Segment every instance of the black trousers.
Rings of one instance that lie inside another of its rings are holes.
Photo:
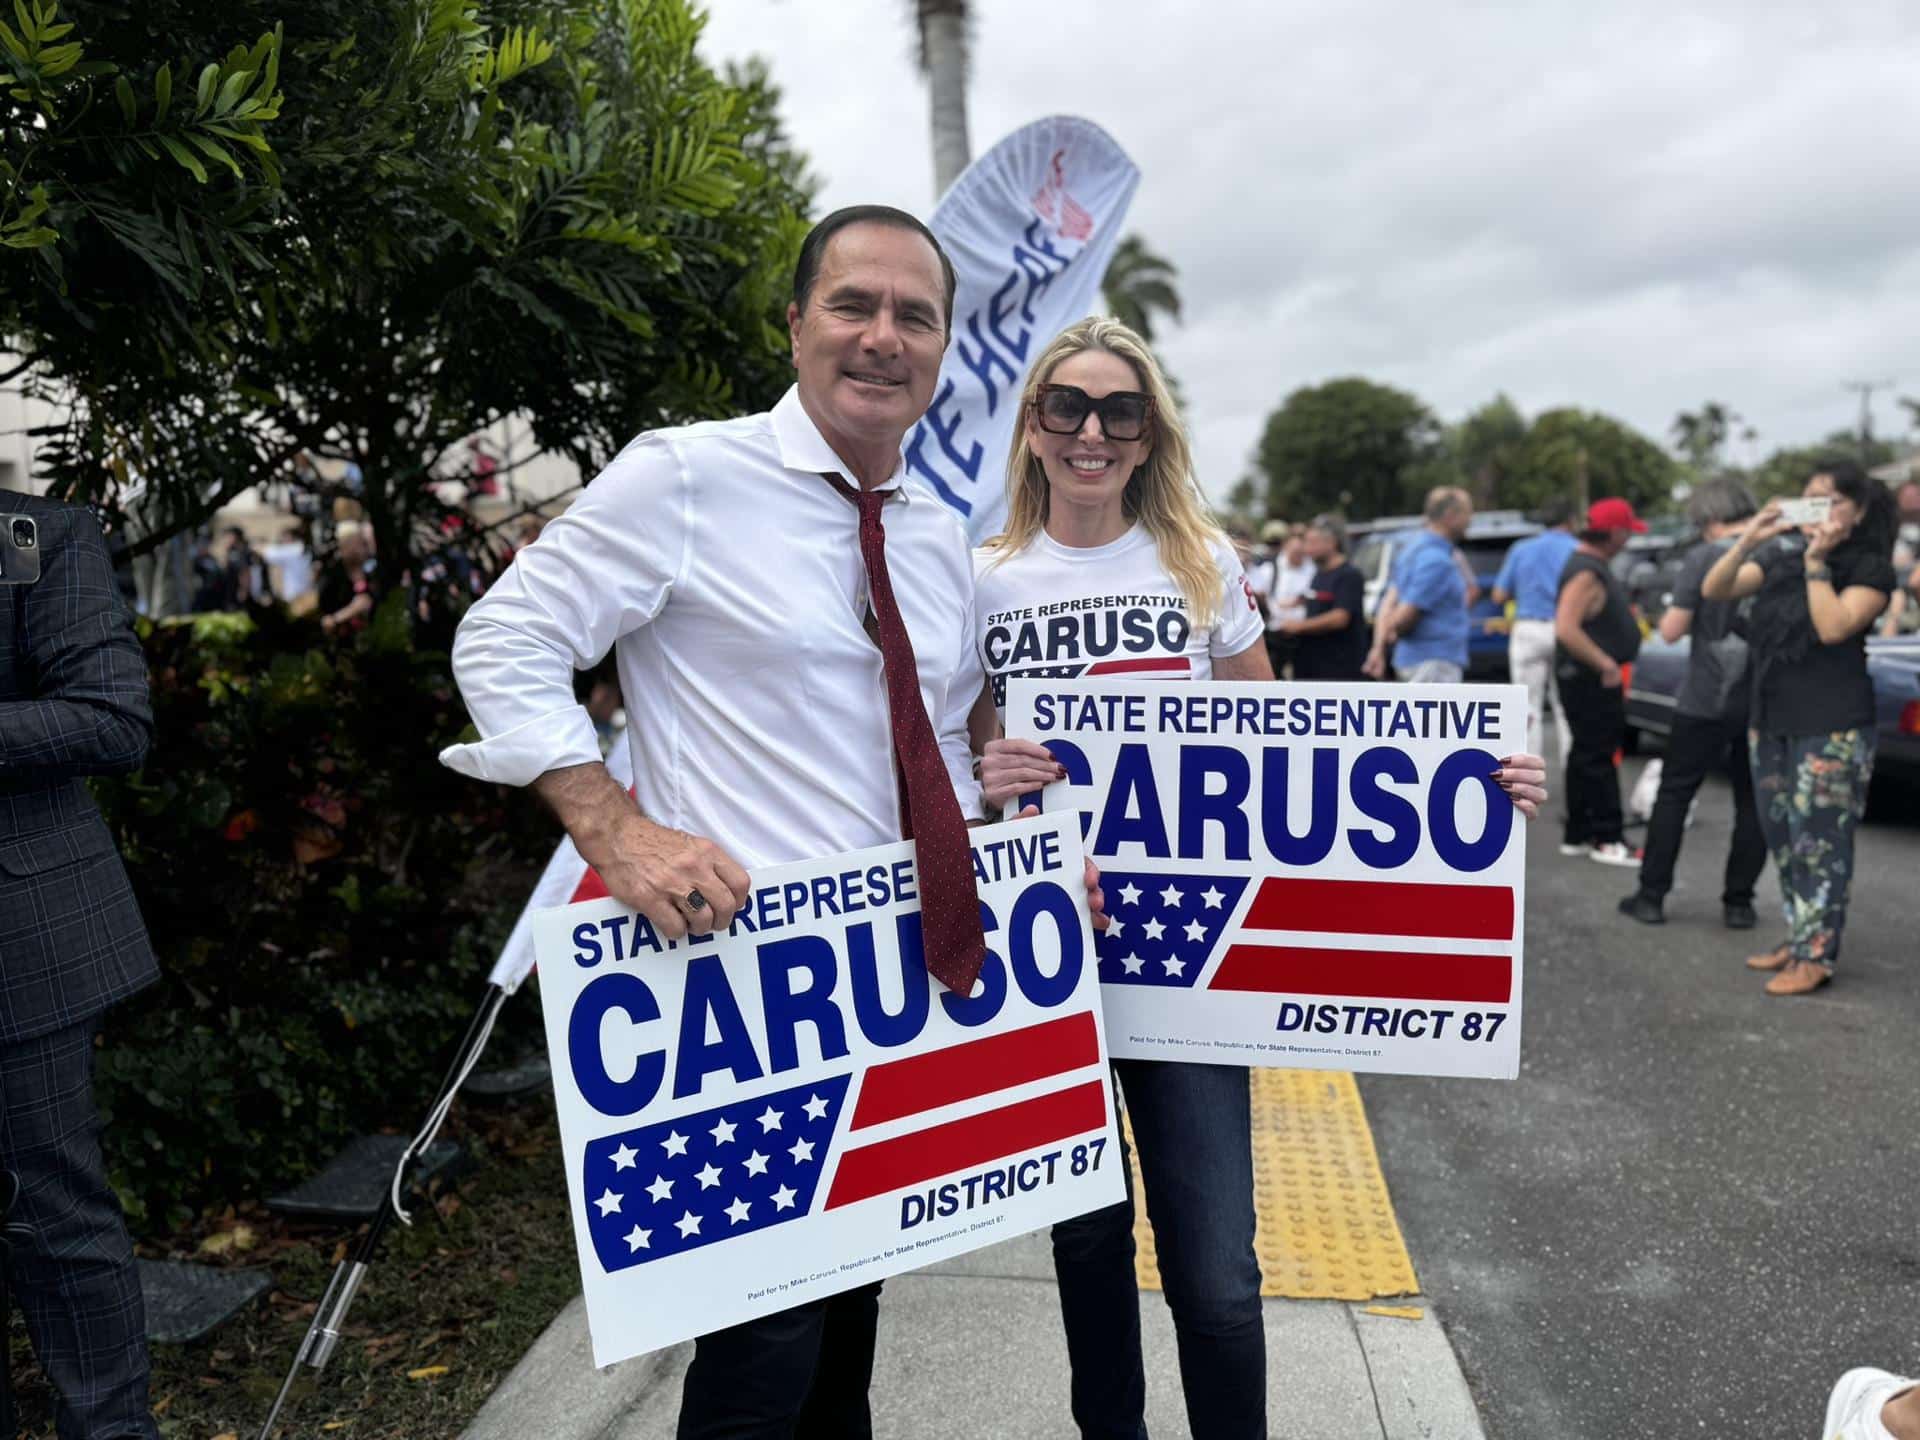
[[[1565,842],[1571,845],[1603,844],[1623,841],[1623,820],[1616,761],[1626,730],[1624,686],[1604,687],[1595,672],[1575,662],[1562,659],[1556,670],[1562,704],[1572,735],[1572,745],[1566,758],[1565,779],[1566,818]]]
[[[1676,715],[1666,750],[1657,800],[1651,817],[1640,876],[1640,890],[1654,897],[1664,897],[1672,887],[1676,861],[1683,839],[1686,816],[1695,794],[1710,771],[1724,765],[1733,788],[1735,812],[1733,833],[1725,868],[1721,903],[1752,905],[1757,880],[1767,860],[1767,848],[1757,813],[1745,725],[1728,719]]]
[[[677,1440],[872,1440],[869,1393],[876,1334],[880,1284],[876,1283],[700,1337],[684,1385]]]
[[[92,1096],[93,1037],[98,1021],[90,1020],[35,1039],[0,1045],[0,1164],[17,1174],[21,1188],[10,1219],[20,1228],[9,1252],[8,1281],[23,1313],[32,1347],[56,1394],[56,1429],[61,1440],[153,1440],[158,1434],[148,1409],[149,1374],[143,1299],[122,1212],[106,1177],[98,1136],[99,1120]],[[0,1418],[0,1433],[15,1433],[11,1416]]]

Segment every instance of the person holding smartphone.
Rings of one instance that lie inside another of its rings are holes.
[[[1774,948],[1747,958],[1748,968],[1772,973],[1765,989],[1777,997],[1807,994],[1828,982],[1838,960],[1853,867],[1854,832],[1865,810],[1877,739],[1875,697],[1866,662],[1865,636],[1897,585],[1891,561],[1894,535],[1893,503],[1885,487],[1851,462],[1839,462],[1809,477],[1802,497],[1828,500],[1826,518],[1795,526],[1777,498],[1761,509],[1703,579],[1702,595],[1712,601],[1755,597],[1747,629],[1753,674],[1749,741],[1760,824],[1779,873],[1788,937]]]

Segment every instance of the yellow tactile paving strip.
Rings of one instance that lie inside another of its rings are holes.
[[[1418,1284],[1388,1194],[1358,1089],[1351,1074],[1322,1071],[1257,1069],[1252,1072],[1252,1144],[1257,1225],[1256,1245],[1265,1296],[1311,1299],[1365,1300],[1418,1293]],[[1145,1206],[1136,1206],[1137,1281],[1142,1289],[1161,1289],[1155,1245]],[[1136,1196],[1144,1193],[1137,1158],[1132,1169]]]

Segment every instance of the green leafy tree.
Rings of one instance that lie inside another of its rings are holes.
[[[79,56],[53,105],[73,125],[33,155],[28,177],[47,189],[28,276],[11,250],[0,317],[36,388],[61,409],[39,457],[65,494],[110,499],[115,475],[138,471],[153,494],[154,539],[194,522],[301,451],[361,466],[367,508],[384,555],[407,555],[432,529],[431,477],[448,472],[464,440],[506,414],[526,417],[538,451],[561,453],[591,473],[635,430],[765,404],[787,380],[781,307],[809,196],[804,167],[779,128],[776,93],[762,70],[717,76],[694,53],[703,20],[686,0],[322,0],[299,8],[264,0],[151,0],[138,6],[71,5]],[[207,54],[227,56],[186,86],[177,81]],[[266,38],[228,50],[233,34]]]
[[[1295,390],[1268,418],[1256,450],[1254,466],[1265,484],[1267,510],[1290,515],[1337,510],[1361,519],[1417,509],[1425,479],[1444,456],[1439,425],[1423,403],[1409,393],[1359,378],[1345,378]]]
[[[1600,413],[1564,408],[1542,412],[1531,425],[1510,474],[1503,479],[1502,503],[1529,509],[1556,497],[1582,503],[1605,496],[1623,496],[1644,512],[1654,512],[1671,504],[1676,485],[1684,479],[1683,469],[1660,446],[1622,422]]]
[[[1118,243],[1102,280],[1102,295],[1109,313],[1151,342],[1154,336],[1155,316],[1163,315],[1178,323],[1181,318],[1181,300],[1176,283],[1178,270],[1164,257],[1151,251],[1138,233],[1125,235]]]
[[[1704,477],[1718,473],[1725,468],[1723,462],[1726,445],[1742,422],[1741,417],[1720,402],[1708,401],[1696,412],[1679,412],[1669,430],[1675,445],[1697,476]]]
[[[1832,432],[1822,441],[1814,445],[1782,448],[1772,453],[1753,473],[1752,481],[1756,495],[1763,500],[1774,496],[1799,494],[1808,478],[1826,466],[1839,462],[1862,463],[1860,435],[1853,429],[1841,429]],[[1883,440],[1875,439],[1870,444],[1865,462],[1869,469],[1897,459],[1895,446]]]
[[[1529,428],[1527,418],[1504,392],[1446,430],[1446,446],[1465,484],[1481,507],[1511,504],[1507,483],[1516,470],[1525,446]]]

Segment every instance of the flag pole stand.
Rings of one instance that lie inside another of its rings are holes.
[[[385,1231],[394,1219],[410,1226],[412,1222],[402,1200],[407,1169],[432,1144],[461,1089],[485,1049],[508,990],[491,982],[457,1051],[423,1127],[399,1159],[387,1193],[351,1256],[336,1268],[259,1435],[259,1440],[268,1440],[303,1367],[322,1371],[339,1345],[349,1309],[369,1269]]]

